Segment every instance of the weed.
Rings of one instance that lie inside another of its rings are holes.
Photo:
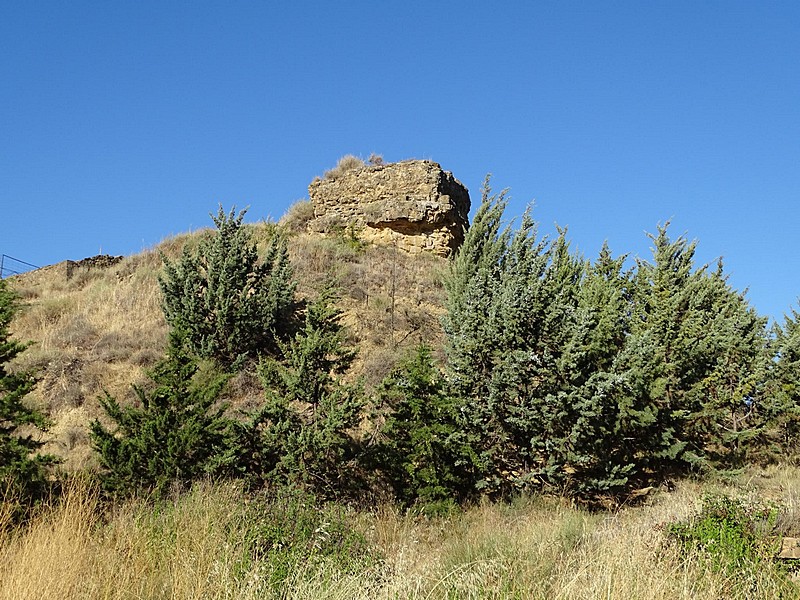
[[[244,522],[248,523],[243,543],[244,551],[237,570],[242,573],[251,572],[256,564],[266,573],[270,586],[280,590],[298,570],[311,570],[324,562],[335,567],[341,573],[354,574],[375,563],[378,557],[363,535],[356,531],[349,522],[345,509],[333,504],[319,505],[312,496],[300,493],[294,493],[290,490],[275,499],[258,497],[246,505],[243,515]]]
[[[342,244],[357,253],[361,252],[368,246],[365,242],[359,238],[359,229],[352,223],[345,226],[337,225],[331,231]]]
[[[779,543],[772,534],[777,524],[780,511],[778,505],[769,502],[749,501],[723,494],[714,493],[704,495],[700,509],[687,520],[669,524],[666,529],[668,536],[676,542],[684,559],[699,555],[713,571],[729,577],[736,587],[745,589],[756,574],[771,570],[778,579],[785,579],[786,584],[790,585],[784,569],[772,560]]]

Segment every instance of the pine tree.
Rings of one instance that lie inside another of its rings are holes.
[[[345,345],[345,332],[340,322],[341,312],[334,307],[335,295],[327,288],[307,309],[304,327],[287,343],[281,343],[283,359],[267,358],[261,362],[260,371],[266,394],[265,404],[244,428],[240,453],[251,476],[281,485],[295,485],[322,496],[331,497],[347,494],[357,484],[354,479],[357,445],[353,433],[362,415],[363,395],[358,386],[346,383],[341,377],[348,371],[356,353]]]
[[[26,349],[26,345],[11,339],[9,327],[17,309],[16,298],[4,280],[0,280],[0,492],[10,498],[26,503],[40,498],[47,488],[47,467],[57,462],[54,457],[35,453],[44,445],[31,434],[24,435],[20,431],[21,427],[32,426],[42,431],[46,429],[47,421],[41,413],[24,404],[24,398],[34,387],[35,379],[30,372],[14,372],[9,369],[9,363]]]
[[[202,477],[223,475],[228,472],[233,455],[232,423],[225,415],[226,406],[217,402],[228,376],[214,375],[201,381],[197,379],[198,365],[186,348],[181,332],[172,331],[167,356],[149,374],[156,388],[149,390],[134,385],[133,390],[138,403],[124,407],[109,394],[99,400],[107,416],[114,423],[114,429],[108,429],[98,420],[91,422],[91,437],[93,446],[98,453],[105,487],[111,491],[124,494],[147,492],[163,495],[173,486],[186,487]]]
[[[277,350],[276,336],[288,328],[288,322],[295,308],[294,289],[285,238],[276,232],[271,240],[263,261],[259,260],[257,249],[243,223],[244,211],[236,215],[233,208],[227,216],[220,207],[218,214],[212,217],[217,229],[211,237],[203,241],[196,253],[185,250],[180,260],[174,263],[164,258],[164,273],[160,280],[166,318],[171,327],[184,332],[191,350],[201,357],[213,359],[226,368],[239,366],[245,359],[254,359],[263,354],[274,354]]]

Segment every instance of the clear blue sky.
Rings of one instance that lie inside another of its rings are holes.
[[[40,265],[102,253],[130,254],[152,246],[169,235],[209,225],[218,204],[251,207],[248,219],[279,218],[291,203],[306,196],[308,183],[346,154],[381,153],[387,161],[425,157],[439,162],[469,187],[475,207],[484,175],[492,172],[495,188],[511,188],[510,217],[520,215],[531,200],[543,233],[553,233],[555,223],[568,226],[574,246],[593,257],[606,238],[615,254],[649,255],[646,233],[670,218],[672,234],[698,238],[701,262],[723,257],[734,287],[745,290],[759,313],[779,318],[797,303],[800,285],[800,2],[533,2],[241,2],[81,2],[0,0],[0,252]]]

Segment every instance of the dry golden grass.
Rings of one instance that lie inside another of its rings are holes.
[[[358,347],[359,352],[353,376],[363,377],[368,389],[377,384],[398,363],[400,358],[416,346],[424,342],[437,351],[441,350],[444,339],[441,323],[445,295],[442,283],[442,276],[448,264],[446,259],[428,254],[413,256],[394,248],[368,246],[361,248],[349,241],[346,236],[339,238],[305,233],[291,237],[290,254],[297,276],[300,296],[310,298],[328,282],[334,282],[340,290],[340,302],[351,343]]]
[[[37,371],[40,381],[30,396],[30,401],[47,413],[54,423],[45,451],[63,458],[68,469],[84,466],[90,455],[85,427],[91,418],[98,416],[97,398],[105,390],[124,397],[131,384],[143,380],[143,370],[154,363],[162,354],[166,337],[166,326],[160,306],[161,299],[157,281],[158,253],[150,252],[127,258],[110,268],[76,267],[68,276],[65,262],[15,279],[13,285],[24,300],[24,308],[12,324],[15,337],[21,340],[30,340],[34,343],[17,361],[19,367]]]
[[[338,161],[335,167],[325,172],[323,176],[324,179],[334,179],[351,170],[358,169],[366,166],[365,161],[355,155],[349,154],[341,157]]]
[[[794,502],[800,485],[800,472],[795,467],[752,472],[733,487],[682,482],[675,493],[658,493],[647,506],[627,507],[613,513],[592,514],[557,498],[522,498],[510,504],[484,504],[447,518],[429,519],[384,508],[347,517],[382,557],[357,570],[344,569],[334,560],[323,559],[296,564],[285,583],[277,587],[268,583],[276,565],[266,558],[247,555],[246,541],[255,533],[246,509],[248,498],[236,484],[201,485],[173,502],[156,508],[142,502],[131,502],[104,513],[90,487],[73,486],[59,502],[41,512],[28,527],[4,533],[0,539],[0,600],[52,597],[91,599],[155,598],[191,599],[200,598],[284,598],[399,599],[490,598],[699,600],[789,598],[800,597],[800,589],[780,580],[771,569],[730,575],[714,571],[697,555],[681,553],[665,539],[663,524],[686,518],[698,505],[702,493],[711,489],[728,493],[775,497],[785,508],[784,520],[794,526],[800,521]]]
[[[308,224],[314,217],[314,208],[310,200],[301,200],[290,206],[280,220],[281,226],[285,228],[288,232],[297,233],[306,232]]]

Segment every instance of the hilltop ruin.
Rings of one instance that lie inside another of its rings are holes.
[[[409,160],[395,163],[368,165],[360,165],[316,179],[309,185],[309,194],[315,217],[308,223],[309,232],[330,233],[347,229],[364,242],[380,245],[393,245],[410,253],[429,252],[442,256],[450,256],[463,242],[470,206],[470,199],[468,189],[437,163],[429,160]]]

